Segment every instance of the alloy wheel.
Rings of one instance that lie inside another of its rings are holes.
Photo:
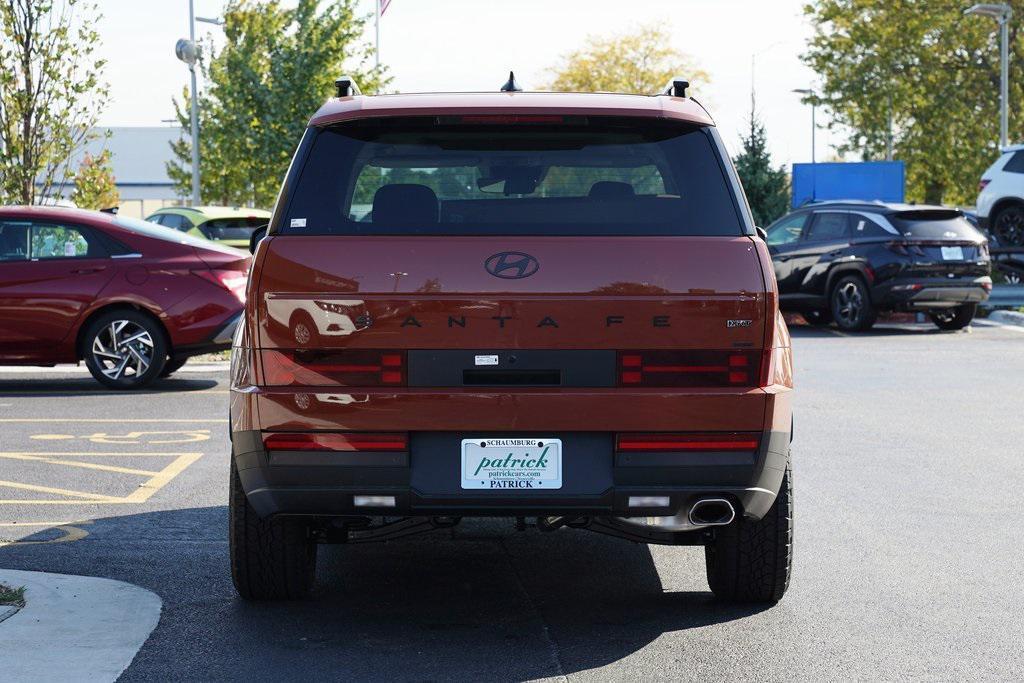
[[[996,234],[1001,244],[1005,246],[1024,246],[1024,209],[1017,207],[1012,207],[1001,212],[998,217],[995,227]]]
[[[97,366],[105,376],[115,380],[126,378],[138,378],[145,374],[152,364],[154,352],[154,342],[149,332],[136,323],[128,320],[115,320],[97,333],[92,344],[92,353]]]
[[[860,318],[863,307],[863,295],[860,288],[856,283],[851,281],[843,284],[836,292],[838,307],[836,315],[842,322],[849,326],[855,325]]]

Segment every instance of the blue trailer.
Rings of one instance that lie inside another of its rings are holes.
[[[794,208],[815,200],[849,199],[872,200],[901,203],[904,199],[905,170],[903,161],[874,161],[862,162],[798,163],[792,166],[792,204]]]

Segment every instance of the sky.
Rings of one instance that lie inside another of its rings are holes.
[[[711,77],[711,83],[700,88],[699,99],[710,109],[732,154],[738,151],[741,135],[748,129],[753,59],[756,65],[757,107],[768,132],[770,150],[777,165],[811,160],[811,111],[792,90],[814,86],[814,74],[799,60],[812,31],[801,10],[805,0],[499,0],[393,0],[381,21],[381,59],[393,77],[392,88],[402,92],[497,90],[512,69],[526,91],[547,82],[560,56],[580,46],[588,35],[615,34],[644,23],[668,26],[675,47],[692,57]],[[171,98],[188,85],[188,70],[174,55],[175,40],[188,35],[188,0],[98,0],[104,16],[97,26],[103,40],[101,55],[107,60],[106,77],[110,84],[110,101],[100,121],[105,126],[157,125],[173,116]],[[224,0],[194,0],[196,16],[217,17],[225,4]],[[830,132],[818,128],[817,156],[820,161],[832,153]],[[197,22],[197,36],[219,36],[220,27]],[[374,0],[358,0],[362,12],[373,13]],[[373,41],[373,20],[367,26],[366,40]]]

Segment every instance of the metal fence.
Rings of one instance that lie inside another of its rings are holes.
[[[1024,285],[1005,285],[995,285],[987,301],[981,305],[986,308],[1008,308],[1024,307]]]

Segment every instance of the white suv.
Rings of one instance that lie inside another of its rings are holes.
[[[1024,247],[1024,144],[1004,147],[1000,158],[985,171],[979,185],[980,193],[977,200],[977,215],[980,224],[997,242],[994,246],[1005,248]]]

